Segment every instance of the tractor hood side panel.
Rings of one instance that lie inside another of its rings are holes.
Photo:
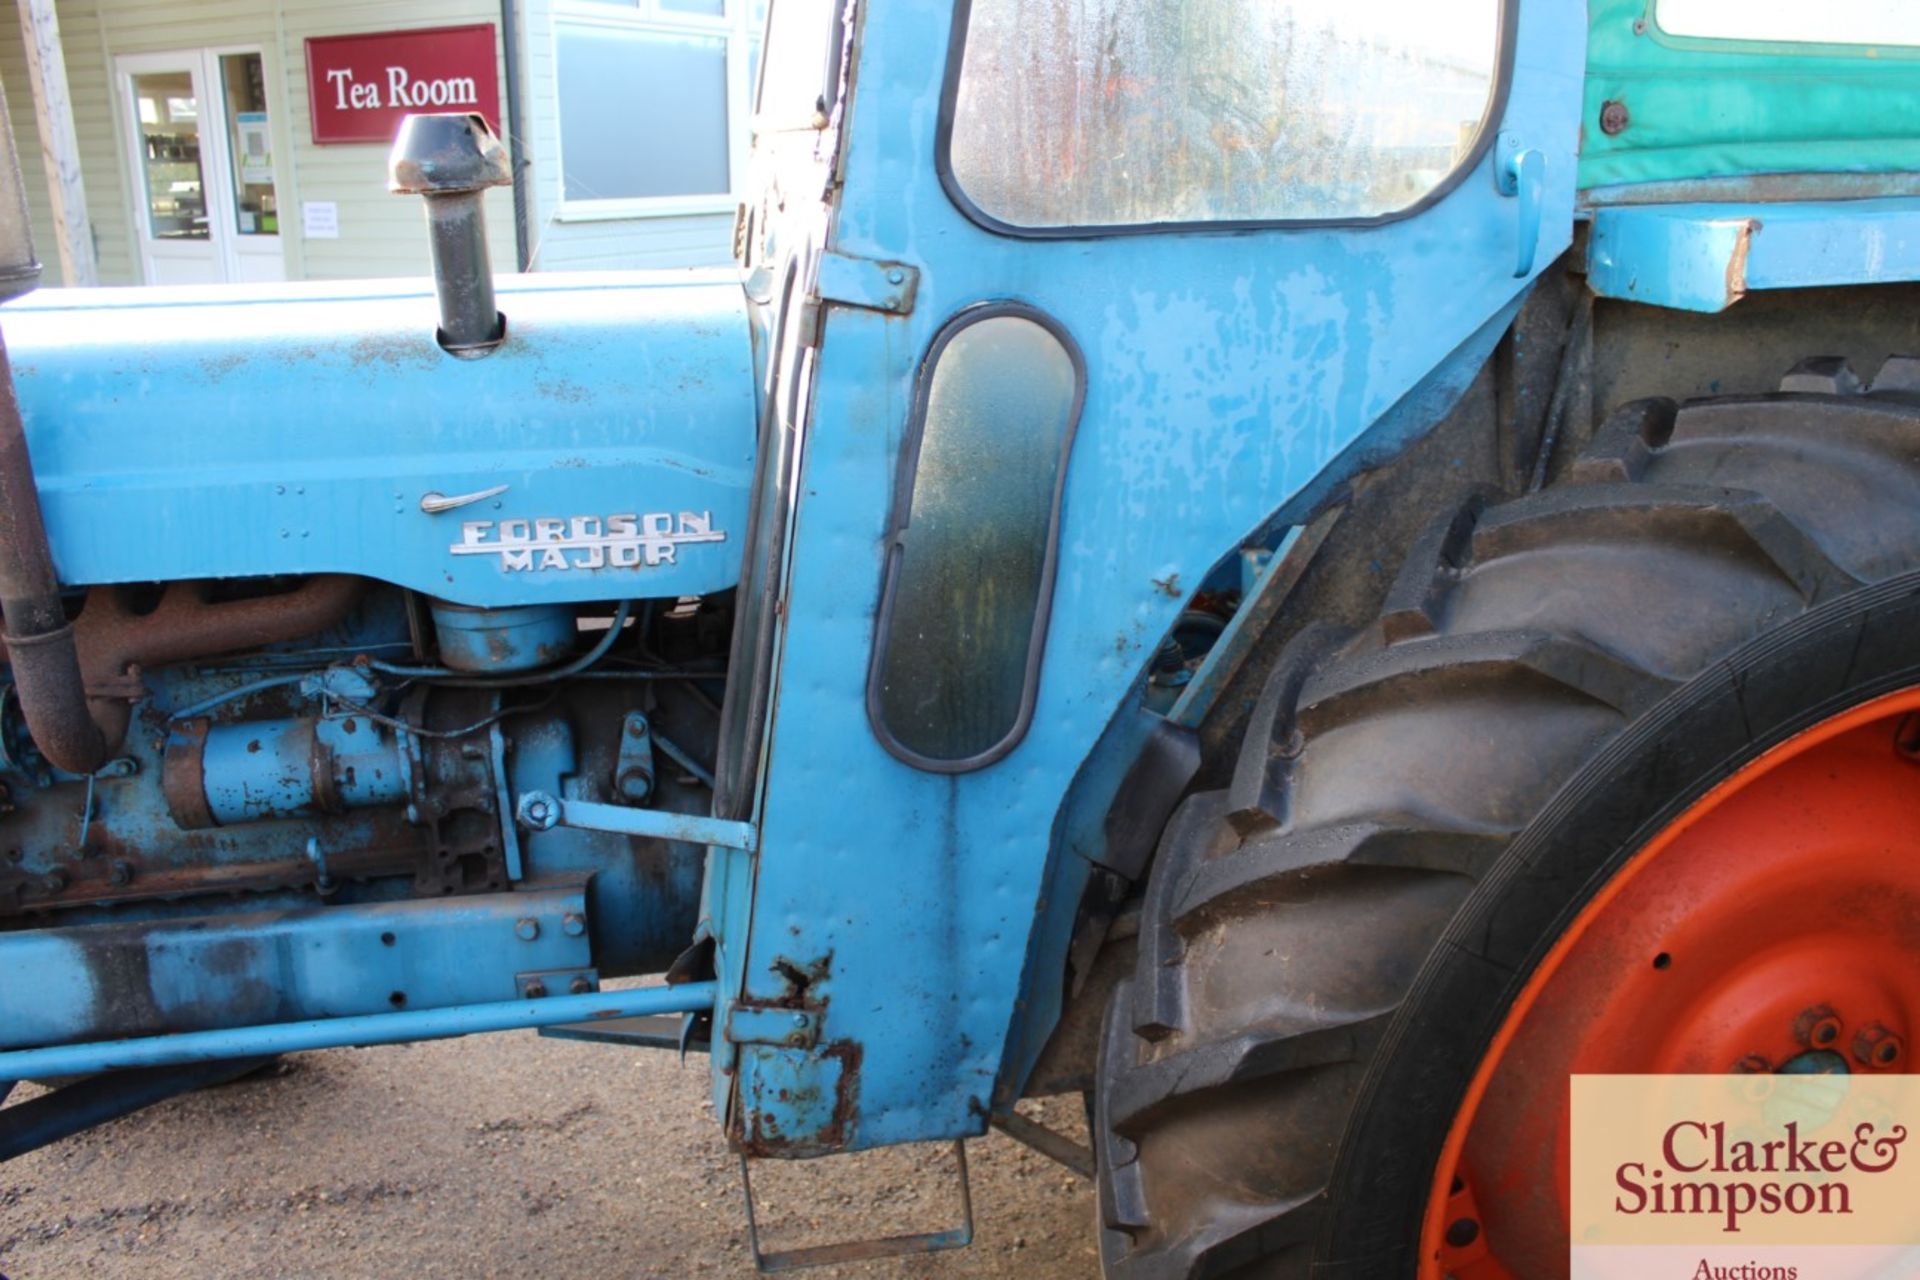
[[[476,606],[708,594],[736,583],[754,446],[754,390],[744,300],[730,273],[513,277],[499,291],[507,338],[491,355],[455,359],[436,344],[434,297],[427,282],[329,284],[271,289],[43,291],[3,311],[59,578],[69,585],[328,572],[361,574]]]

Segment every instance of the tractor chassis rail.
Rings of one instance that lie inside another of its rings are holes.
[[[84,1044],[65,1045],[0,1053],[0,1080],[88,1074],[97,1072],[280,1054],[297,1051],[461,1037],[470,1034],[661,1014],[707,1012],[715,1005],[717,983],[701,982],[551,997],[212,1030]]]

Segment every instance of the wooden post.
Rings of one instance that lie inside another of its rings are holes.
[[[67,285],[89,286],[99,284],[91,225],[84,191],[77,138],[54,0],[17,0],[27,57],[34,109],[51,200],[58,253]]]

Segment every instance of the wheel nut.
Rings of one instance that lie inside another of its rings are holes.
[[[1802,1045],[1809,1048],[1826,1048],[1835,1044],[1841,1035],[1842,1027],[1838,1014],[1829,1004],[1820,1004],[1809,1007],[1796,1016],[1793,1027],[1793,1038]]]
[[[1853,1043],[1853,1054],[1860,1064],[1883,1068],[1892,1066],[1898,1061],[1903,1051],[1903,1043],[1899,1036],[1877,1021],[1863,1027],[1856,1033]]]

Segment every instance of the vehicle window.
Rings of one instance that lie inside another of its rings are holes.
[[[1740,0],[1658,0],[1655,17],[1661,30],[1671,35],[1751,41],[1864,44],[1920,45],[1920,8],[1910,0],[1829,0],[1817,5],[1800,2]]]
[[[1474,150],[1496,89],[1501,0],[972,0],[945,142],[948,179],[977,214],[1017,229],[1099,228],[1178,223],[1369,219],[1406,210],[1440,187]]]
[[[889,559],[868,689],[869,718],[887,750],[916,767],[946,773],[981,768],[1003,757],[1024,735],[1032,714],[1055,568],[1062,479],[1084,392],[1084,368],[1077,352],[1041,313],[1008,302],[959,314],[935,339],[923,376],[889,540]]]

